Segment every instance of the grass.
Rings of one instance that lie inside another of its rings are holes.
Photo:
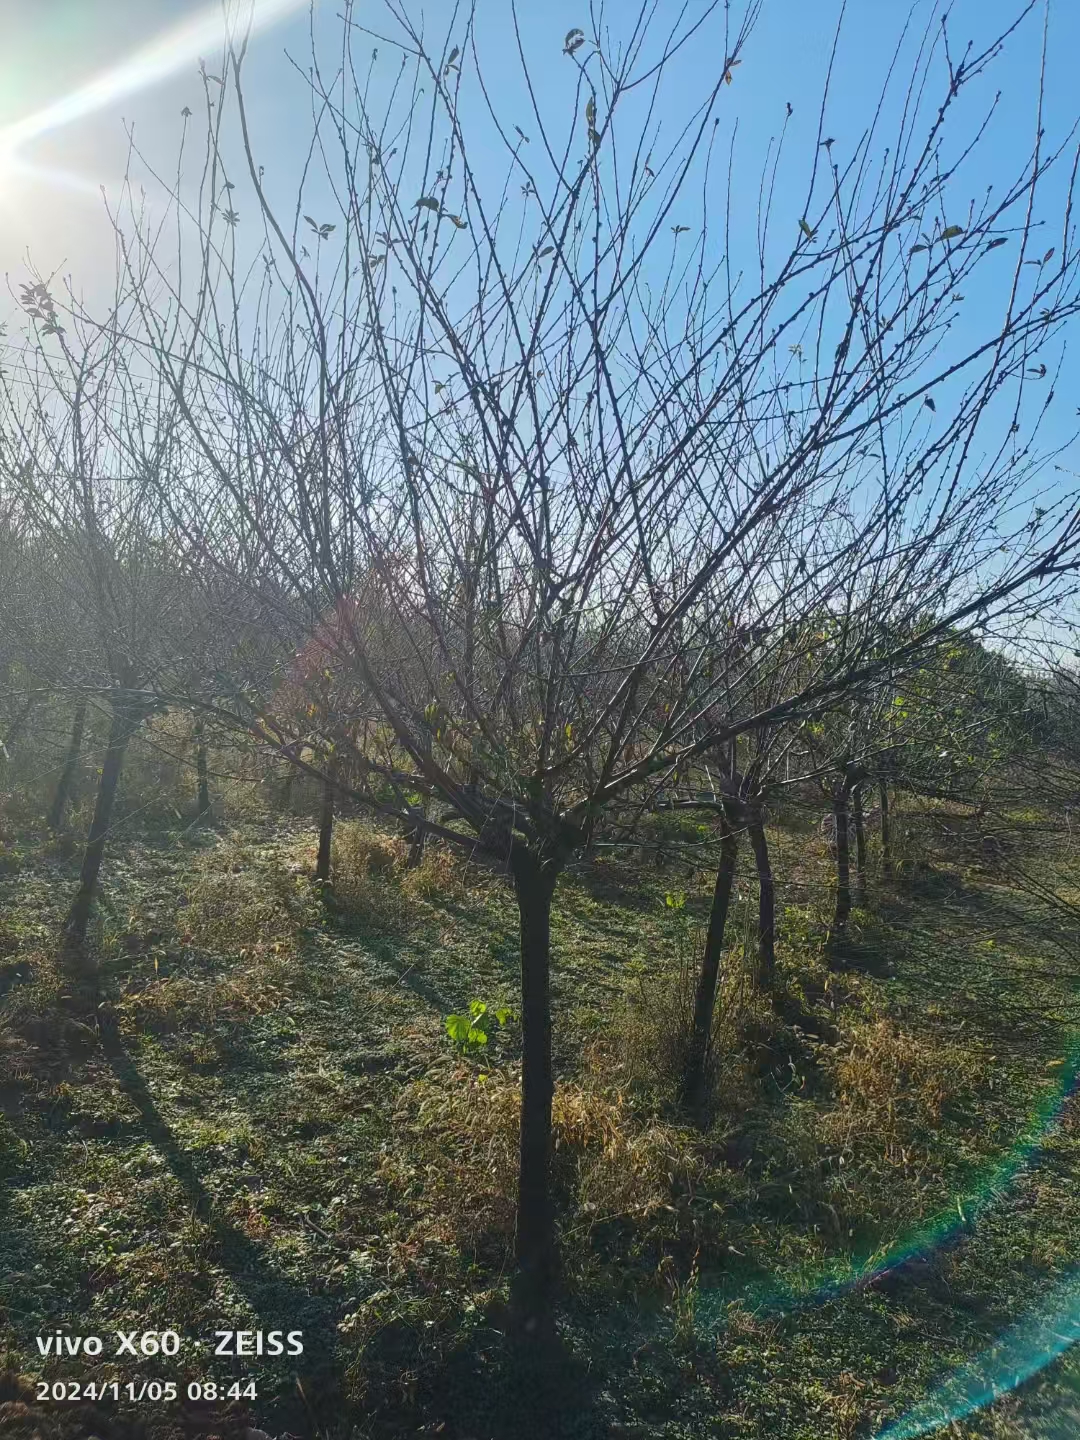
[[[243,1433],[245,1425],[327,1439],[428,1434],[459,1440],[527,1434],[579,1437],[869,1437],[1040,1303],[1080,1254],[1075,1198],[1080,1113],[1066,1086],[1077,1007],[1065,936],[937,829],[918,836],[901,879],[855,916],[845,952],[826,964],[827,857],[796,823],[771,834],[781,892],[778,1006],[752,996],[744,975],[755,904],[745,861],[740,870],[718,1024],[712,1107],[706,1129],[688,1127],[675,1105],[681,1021],[710,886],[682,862],[608,857],[585,861],[560,883],[554,920],[556,1041],[555,1171],[563,1269],[559,1382],[521,1370],[503,1340],[512,1246],[518,1091],[516,1028],[506,1026],[478,1060],[455,1054],[442,1022],[473,999],[515,1005],[517,916],[502,884],[434,846],[411,872],[401,843],[357,821],[338,825],[330,903],[312,893],[313,834],[305,822],[251,818],[234,830],[129,831],[112,854],[96,938],[108,1008],[101,1028],[74,1014],[54,938],[78,861],[25,828],[5,835],[0,880],[0,985],[6,1030],[0,1057],[0,1173],[7,1177],[0,1254],[8,1377],[0,1396],[2,1433],[105,1437],[139,1417],[155,1436]],[[38,1415],[28,1379],[132,1377],[255,1377],[257,1401],[93,1416],[57,1404]],[[59,1329],[79,1335],[174,1328],[188,1338],[177,1360],[41,1360],[33,1337]],[[952,1434],[1009,1438],[1068,1403],[1077,1368],[1067,1358],[992,1408],[959,1422]],[[221,1329],[304,1330],[304,1356],[222,1363],[194,1344]]]

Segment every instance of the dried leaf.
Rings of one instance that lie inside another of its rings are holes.
[[[584,33],[582,29],[575,27],[568,32],[564,41],[564,53],[571,55],[584,43]]]
[[[440,207],[438,199],[430,197],[423,197],[416,202],[415,208],[423,208],[437,212]]]

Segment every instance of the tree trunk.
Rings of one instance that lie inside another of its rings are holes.
[[[865,906],[867,897],[866,852],[864,819],[861,786],[856,786],[852,795],[856,858],[856,876],[854,902],[860,908]]]
[[[100,870],[125,753],[138,722],[121,703],[113,702],[109,739],[99,783],[94,813],[89,832],[80,874],[79,887],[67,921],[66,930],[70,940],[80,947],[84,944],[92,906],[96,895]]]
[[[87,702],[86,698],[80,698],[77,703],[64,767],[59,779],[47,820],[47,824],[50,830],[55,831],[60,827],[71,791],[79,759],[85,725]]]
[[[37,702],[37,695],[31,695],[25,702],[21,710],[17,713],[0,744],[0,758],[6,757],[10,759],[12,750],[25,729],[30,716]]]
[[[296,769],[291,760],[287,760],[288,768],[281,784],[279,795],[279,806],[282,811],[287,812],[291,809],[293,787],[296,774]]]
[[[723,820],[721,852],[696,992],[689,1046],[682,1088],[683,1103],[692,1111],[700,1110],[705,1098],[707,1065],[725,929],[738,856],[738,837],[727,820]]]
[[[426,833],[424,826],[419,824],[405,832],[409,845],[406,861],[406,869],[412,870],[419,866],[423,858]]]
[[[756,982],[761,991],[772,992],[775,978],[775,889],[767,841],[761,811],[757,805],[748,809],[748,832],[750,844],[754,853],[758,884],[759,900]]]
[[[517,1328],[522,1336],[540,1338],[551,1333],[555,1263],[554,1216],[550,1171],[553,1086],[550,995],[550,914],[558,866],[544,865],[531,853],[516,849],[511,851],[510,862],[519,909],[522,1013],[522,1079],[520,1121],[519,1178],[516,1224],[517,1272],[512,1289],[512,1306]]]
[[[883,875],[887,878],[891,878],[893,873],[892,862],[888,783],[883,778],[879,783],[879,794],[882,852],[882,865]]]
[[[849,820],[848,797],[846,790],[834,799],[835,836],[837,868],[837,881],[834,923],[834,931],[839,932],[845,928],[851,909],[849,842]]]
[[[322,885],[330,881],[331,852],[335,806],[335,789],[334,778],[336,770],[336,759],[331,755],[328,765],[326,778],[323,785],[317,859],[314,879]]]
[[[210,811],[207,752],[202,718],[196,717],[194,728],[198,790],[197,813],[199,818],[205,817]]]

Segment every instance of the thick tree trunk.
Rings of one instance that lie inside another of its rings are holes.
[[[511,1296],[516,1327],[523,1337],[539,1338],[551,1332],[555,1265],[554,1214],[550,1175],[553,1084],[550,997],[550,914],[558,866],[544,866],[530,853],[515,849],[510,861],[520,915],[522,1023],[522,1080],[520,1122],[519,1179],[516,1224],[517,1271]]]
[[[849,844],[849,817],[848,798],[846,792],[836,797],[834,803],[835,836],[837,871],[837,880],[834,922],[834,932],[840,932],[845,928],[851,909]]]
[[[760,807],[754,806],[748,809],[748,833],[755,860],[758,884],[758,933],[756,975],[756,982],[761,991],[772,992],[775,978],[775,889],[767,841]]]
[[[196,718],[194,728],[194,736],[196,751],[197,782],[198,786],[197,812],[200,819],[210,813],[210,805],[207,752],[202,718]]]
[[[883,873],[886,878],[891,878],[893,872],[892,861],[888,782],[884,779],[879,782],[879,793],[882,851],[882,865]]]
[[[854,893],[854,903],[860,907],[865,907],[867,896],[867,876],[865,832],[861,786],[856,786],[853,792],[852,799],[855,839],[856,861],[856,877]]]
[[[71,941],[81,947],[85,941],[92,906],[96,895],[100,870],[125,753],[138,722],[121,704],[114,703],[108,743],[98,788],[96,802],[83,859],[78,890],[67,921],[66,930]]]
[[[323,785],[315,879],[319,884],[327,884],[330,879],[331,854],[335,806],[335,784],[336,760],[331,756],[327,770],[327,775]]]
[[[724,937],[738,855],[738,838],[728,821],[723,821],[721,850],[708,926],[696,990],[689,1046],[682,1086],[682,1100],[689,1110],[700,1110],[705,1098],[707,1065]]]
[[[48,828],[53,831],[58,830],[62,822],[73,784],[80,754],[85,725],[87,702],[85,698],[80,698],[76,705],[66,758],[63,770],[59,779],[47,819]]]

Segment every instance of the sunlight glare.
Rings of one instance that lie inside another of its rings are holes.
[[[230,35],[254,34],[285,19],[307,4],[307,0],[249,0],[238,5],[211,4],[187,21],[168,30],[121,61],[40,110],[0,130],[0,195],[6,182],[19,168],[17,152],[33,139],[107,107],[125,97],[153,87],[188,67],[202,56],[216,54]]]

